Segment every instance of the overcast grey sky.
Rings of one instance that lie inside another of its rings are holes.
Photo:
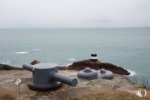
[[[150,26],[150,0],[0,0],[0,28],[53,28],[60,27],[58,28],[69,27],[133,27],[146,26]]]

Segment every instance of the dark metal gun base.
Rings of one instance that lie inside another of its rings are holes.
[[[54,90],[60,88],[63,84],[61,82],[57,82],[54,86],[54,84],[42,85],[37,85],[33,84],[33,81],[29,81],[28,84],[28,88],[34,91],[45,92]]]

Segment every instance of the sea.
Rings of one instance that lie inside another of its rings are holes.
[[[0,63],[6,64],[18,67],[22,67],[23,64],[30,64],[33,60],[37,60],[41,62],[50,63],[55,63],[61,66],[67,66],[71,64],[76,61],[84,60],[85,59],[89,59],[91,53],[95,53],[98,55],[98,59],[103,62],[108,62],[122,67],[128,70],[133,74],[130,75],[135,75],[141,78],[144,78],[150,81],[150,27],[136,27],[134,28],[62,28],[40,29],[0,29]]]

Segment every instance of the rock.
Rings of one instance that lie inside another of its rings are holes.
[[[5,64],[0,64],[0,70],[21,70],[22,68],[12,66]]]
[[[39,61],[35,60],[34,60],[29,64],[34,65],[40,63]]]
[[[112,72],[115,74],[125,75],[129,75],[130,73],[126,70],[121,67],[119,67],[110,63],[104,63],[97,60],[96,62],[92,62],[89,58],[88,60],[78,61],[79,62],[75,62],[71,65],[67,67],[69,68],[58,68],[61,69],[75,70],[78,71],[83,70],[87,67],[89,67],[96,70],[99,70],[103,68]]]
[[[110,63],[102,63],[98,66],[100,67],[110,71],[116,74],[125,75],[129,75],[130,73],[128,71],[121,67],[119,67]]]

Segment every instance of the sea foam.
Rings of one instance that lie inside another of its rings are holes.
[[[136,72],[132,70],[127,69],[128,72],[130,72],[129,76],[135,76],[136,74]]]
[[[34,51],[41,51],[41,49],[31,49]]]
[[[72,58],[70,59],[67,60],[69,61],[75,61],[77,59]]]
[[[5,61],[0,62],[2,64],[9,64],[13,61],[7,60]]]
[[[25,51],[23,52],[16,52],[16,54],[25,54],[30,53]]]

